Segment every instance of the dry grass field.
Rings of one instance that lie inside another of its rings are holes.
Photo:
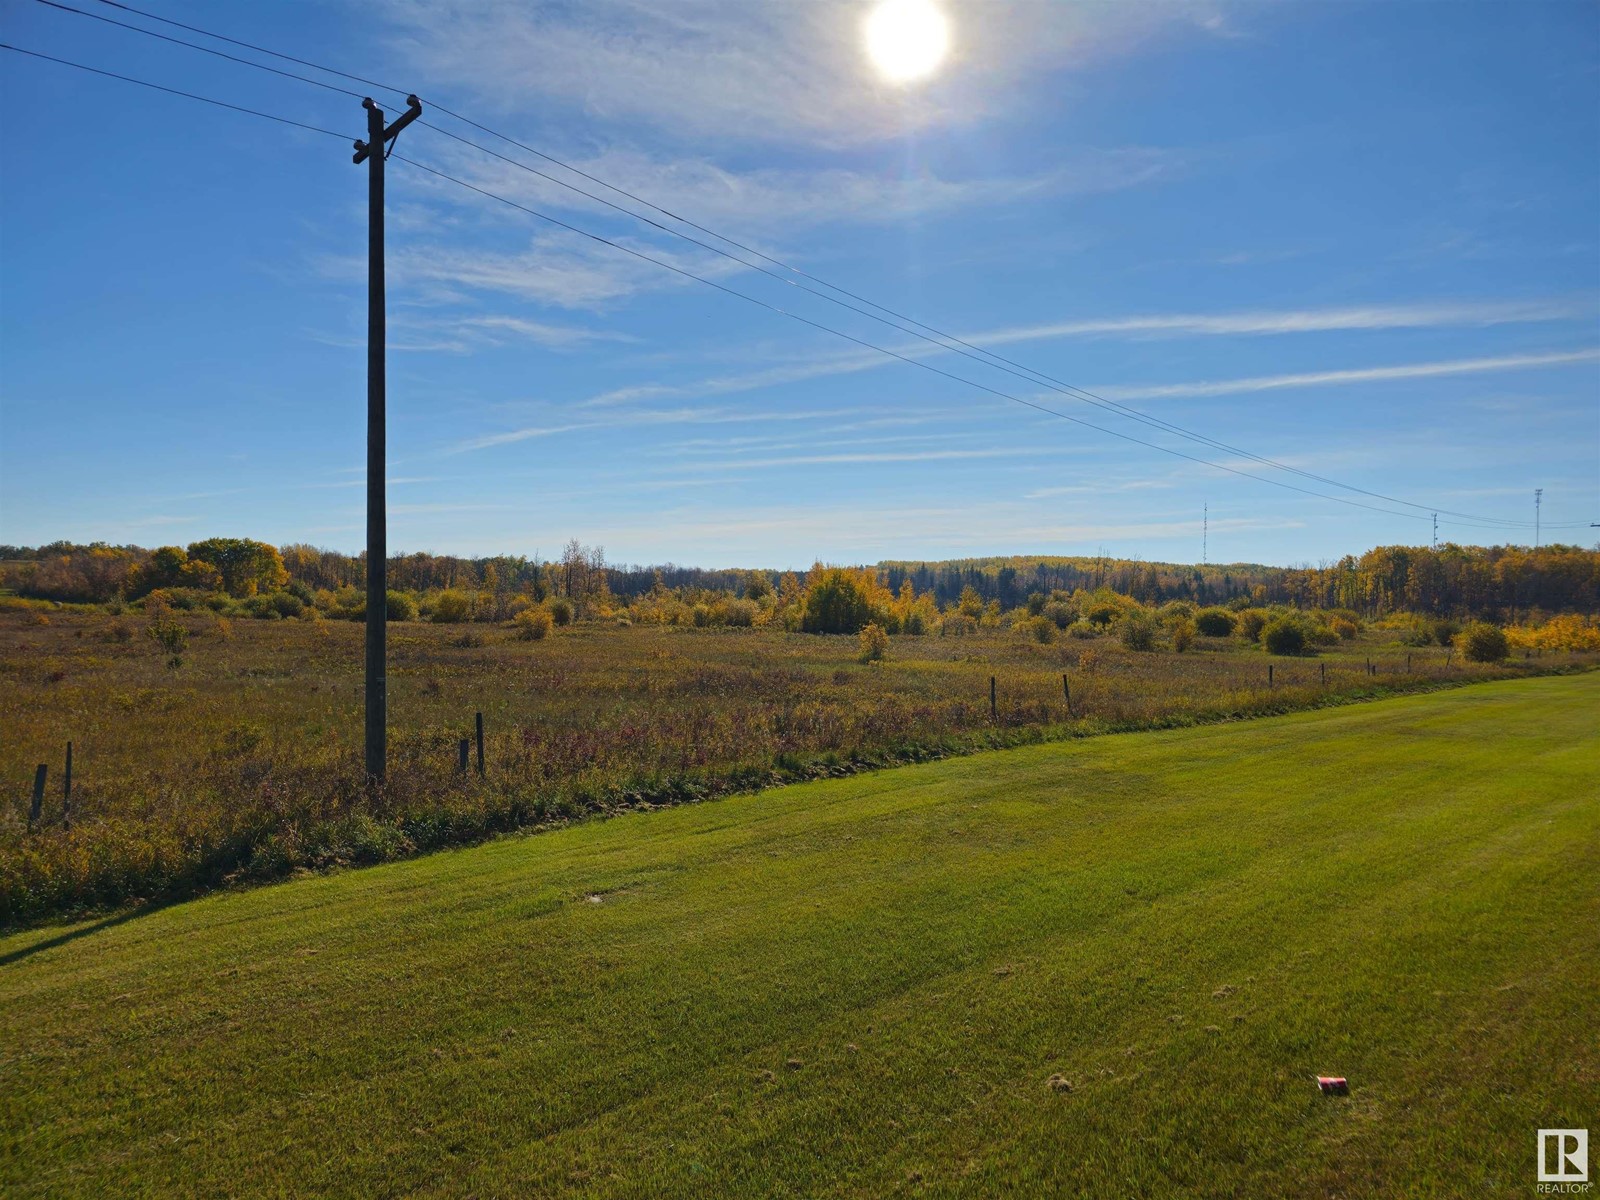
[[[578,624],[535,643],[499,627],[398,623],[391,631],[391,780],[382,795],[366,795],[360,783],[362,628],[350,622],[226,620],[183,614],[190,636],[181,667],[169,668],[138,614],[0,612],[0,780],[0,920],[15,922],[74,908],[189,894],[232,880],[272,878],[331,865],[379,861],[598,812],[680,803],[777,783],[1000,746],[1280,712],[1392,692],[1583,666],[1597,655],[1553,655],[1490,666],[1449,662],[1442,648],[1410,649],[1375,631],[1307,658],[1275,659],[1235,639],[1199,639],[1188,653],[1128,651],[1113,636],[1039,644],[1018,630],[986,630],[965,636],[895,637],[885,662],[861,664],[856,639],[756,629],[704,629]],[[458,747],[481,711],[486,725],[486,775],[457,773]],[[37,763],[51,764],[42,821],[28,830],[31,785]],[[61,769],[69,739],[75,755],[70,829],[62,818]]]

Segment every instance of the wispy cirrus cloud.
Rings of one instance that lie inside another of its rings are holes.
[[[860,30],[864,7],[855,0],[811,0],[802,4],[755,0],[680,0],[668,5],[619,0],[539,5],[500,0],[483,3],[389,0],[383,6],[397,49],[428,78],[441,80],[507,116],[538,113],[582,114],[591,124],[643,124],[673,137],[853,147],[931,128],[972,126],[1008,107],[1027,82],[1049,70],[1091,65],[1167,35],[1227,36],[1222,3],[1183,0],[1156,6],[1082,0],[1067,5],[1008,0],[947,4],[955,29],[954,54],[939,77],[912,91],[881,83],[865,59]]]
[[[1552,299],[1520,302],[1469,302],[1351,306],[1322,309],[1255,310],[1233,313],[1138,314],[1113,317],[1074,319],[959,334],[961,340],[983,348],[1076,338],[1158,339],[1163,338],[1281,336],[1322,332],[1399,330],[1427,328],[1483,328],[1500,325],[1591,319],[1596,309],[1593,299]],[[817,357],[751,371],[711,376],[688,382],[632,384],[600,393],[581,402],[584,406],[601,407],[663,399],[689,399],[731,394],[898,365],[896,358],[865,350]],[[885,348],[910,358],[923,359],[954,353],[928,341],[884,341]],[[1520,363],[1516,357],[1479,362],[1503,362],[1501,369],[1512,369]],[[1126,389],[1100,389],[1123,399],[1135,397]]]
[[[1228,380],[1192,382],[1133,387],[1104,387],[1097,389],[1099,395],[1119,400],[1209,397],[1289,388],[1339,386],[1504,371],[1522,370],[1600,362],[1600,349],[1579,350],[1539,354],[1525,354],[1266,376]]]

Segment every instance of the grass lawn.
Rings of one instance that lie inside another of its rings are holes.
[[[1600,674],[1520,680],[1251,722],[1027,747],[641,814],[81,925],[32,929],[0,938],[0,1190],[11,1196],[267,1195],[614,1196],[1457,1196],[1534,1194],[1536,1128],[1600,1125]],[[1348,1075],[1348,1097],[1320,1096],[1316,1073]]]

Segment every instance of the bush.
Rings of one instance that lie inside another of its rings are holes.
[[[1413,647],[1420,647],[1432,644],[1434,639],[1431,623],[1420,620],[1414,620],[1405,628],[1399,639],[1401,644]]]
[[[570,600],[564,597],[559,597],[552,600],[548,606],[554,624],[558,626],[567,626],[573,622],[575,614],[574,606]]]
[[[1196,626],[1194,622],[1186,617],[1181,617],[1173,622],[1171,629],[1172,645],[1175,652],[1182,653],[1190,648],[1194,639]]]
[[[289,619],[296,618],[300,616],[305,606],[299,597],[287,591],[280,591],[271,594],[267,599],[267,603],[270,607],[280,618]]]
[[[721,619],[727,626],[746,628],[753,626],[760,606],[753,600],[734,598],[721,605]]]
[[[1084,620],[1077,620],[1067,628],[1068,635],[1076,639],[1092,639],[1100,636],[1100,629]]]
[[[1283,656],[1299,655],[1305,652],[1308,639],[1308,631],[1303,620],[1295,616],[1285,614],[1273,618],[1264,625],[1261,631],[1260,640],[1270,654]]]
[[[1352,621],[1343,617],[1335,617],[1330,621],[1329,628],[1340,640],[1353,640],[1358,632],[1356,624]]]
[[[1308,637],[1311,642],[1318,646],[1328,646],[1336,644],[1339,639],[1338,635],[1330,626],[1317,623],[1313,623],[1309,627]]]
[[[1064,601],[1051,601],[1044,607],[1043,614],[1053,622],[1058,629],[1066,630],[1077,618],[1076,608]]]
[[[1123,646],[1131,650],[1142,651],[1155,650],[1157,626],[1153,618],[1142,612],[1130,612],[1123,620],[1119,629],[1119,637]]]
[[[415,620],[417,613],[417,606],[413,598],[406,593],[389,589],[386,593],[386,603],[387,619],[391,621],[406,621]]]
[[[840,568],[827,568],[813,571],[805,594],[802,631],[816,633],[857,633],[874,619],[873,599],[867,580],[861,577],[861,573]]]
[[[1031,618],[1028,623],[1028,628],[1033,638],[1041,644],[1047,644],[1052,640],[1056,630],[1055,622],[1049,617],[1041,614]]]
[[[472,598],[465,592],[455,589],[447,589],[436,596],[433,602],[432,620],[436,623],[461,623],[470,619],[472,608]]]
[[[1195,625],[1198,633],[1210,637],[1225,637],[1232,634],[1236,623],[1234,615],[1225,609],[1212,607],[1202,610],[1195,616]]]
[[[1249,642],[1255,642],[1259,640],[1262,632],[1268,621],[1267,613],[1259,609],[1251,608],[1240,611],[1235,624],[1235,629],[1243,639]]]
[[[1506,633],[1497,626],[1481,622],[1475,622],[1462,629],[1454,639],[1456,645],[1469,661],[1484,663],[1500,662],[1509,655],[1509,643]]]
[[[521,639],[533,641],[544,639],[550,633],[553,626],[553,619],[549,611],[539,606],[521,610],[514,619],[517,634]]]
[[[876,623],[869,623],[860,632],[859,637],[860,649],[859,660],[864,663],[880,661],[885,657],[889,646],[889,636],[882,626]]]

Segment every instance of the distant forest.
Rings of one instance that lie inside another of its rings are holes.
[[[887,561],[873,567],[885,588],[898,595],[905,583],[946,609],[968,589],[1008,610],[1026,604],[1030,595],[1107,589],[1153,606],[1174,599],[1214,605],[1236,600],[1317,609],[1346,608],[1370,617],[1398,611],[1511,619],[1530,613],[1600,613],[1600,551],[1570,545],[1477,547],[1446,544],[1438,548],[1387,546],[1314,567],[1277,567],[1258,564],[1172,564],[1103,557],[1026,556],[929,562]],[[137,598],[155,588],[189,587],[249,594],[295,584],[311,590],[361,587],[365,578],[365,559],[298,543],[275,548],[245,539],[212,538],[186,547],[157,548],[60,542],[38,547],[0,546],[0,589],[28,598],[94,603]],[[601,589],[625,602],[663,589],[683,593],[745,593],[754,574],[781,588],[796,572],[607,564],[602,550],[573,541],[555,561],[508,555],[473,558],[418,553],[394,556],[389,563],[389,588],[424,595],[447,589],[525,595],[539,601],[552,596],[588,596]]]

